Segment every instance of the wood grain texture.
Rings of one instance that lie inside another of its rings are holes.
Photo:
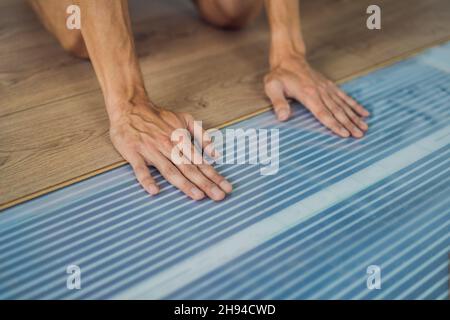
[[[4,0],[0,2],[0,136],[0,207],[12,204],[42,192],[47,191],[119,164],[123,161],[109,142],[107,117],[98,84],[89,62],[76,59],[64,53],[51,36],[46,33],[24,1]],[[216,126],[264,108],[270,104],[263,94],[262,79],[268,67],[268,29],[264,15],[244,30],[238,32],[218,30],[202,23],[189,0],[160,1],[130,0],[136,43],[147,88],[152,99],[160,105],[174,110],[191,112],[197,119],[202,119],[207,127]],[[366,9],[371,0],[302,0],[302,17],[309,58],[313,65],[334,80],[346,79],[367,70],[450,38],[450,2],[446,0],[386,0],[376,2],[382,7],[382,31],[371,31],[366,28]]]

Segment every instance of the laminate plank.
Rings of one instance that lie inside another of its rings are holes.
[[[0,205],[74,179],[122,161],[109,142],[108,123],[100,90],[89,62],[74,58],[64,53],[53,38],[45,32],[33,14],[23,1],[4,0],[0,5],[0,169]],[[208,127],[215,126],[249,114],[270,105],[263,92],[262,78],[267,70],[269,33],[264,15],[242,32],[217,30],[200,21],[190,1],[142,1],[132,0],[131,7],[136,43],[147,87],[151,97],[158,104],[173,110],[190,112]],[[372,31],[365,28],[366,8],[372,1],[328,0],[312,1],[302,0],[302,16],[309,58],[313,65],[335,81],[343,80],[449,38],[450,2],[443,0],[420,1],[394,0],[379,1],[382,11],[382,31]]]

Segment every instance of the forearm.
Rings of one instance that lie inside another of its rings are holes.
[[[81,7],[82,27],[82,34],[105,99],[106,106],[110,118],[114,118],[125,107],[147,99],[144,83],[135,49],[126,0],[105,0],[101,1],[79,0],[77,4]]]
[[[301,31],[300,16],[299,0],[265,0],[265,4],[271,32],[270,57],[270,63],[272,67],[277,65],[286,57],[298,55],[305,55],[306,50]]]

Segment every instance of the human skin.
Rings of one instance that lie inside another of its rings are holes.
[[[116,149],[132,167],[138,181],[149,194],[156,195],[160,190],[147,166],[154,166],[169,182],[194,200],[200,200],[207,196],[216,201],[224,199],[232,190],[231,184],[206,162],[195,164],[189,161],[190,155],[184,155],[188,160],[176,164],[171,159],[171,152],[177,143],[171,140],[172,133],[177,129],[186,129],[194,135],[194,120],[191,115],[162,109],[152,102],[146,90],[135,48],[128,9],[127,0],[105,0],[101,1],[83,0],[30,0],[33,9],[37,12],[47,29],[54,34],[64,48],[77,56],[90,59],[100,84],[110,122],[110,138]],[[288,98],[298,99],[323,124],[341,137],[362,137],[368,128],[363,118],[369,115],[367,111],[330,81],[310,66],[306,59],[306,50],[301,31],[299,0],[193,0],[204,20],[219,27],[230,28],[240,28],[257,16],[261,7],[265,6],[271,30],[270,55],[270,72],[264,77],[265,91],[280,122],[287,120],[291,114]],[[65,9],[71,4],[76,4],[81,8],[82,24],[81,31],[66,30],[65,21]],[[208,155],[215,155],[206,134],[202,146]]]

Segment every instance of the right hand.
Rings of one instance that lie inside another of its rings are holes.
[[[177,113],[156,108],[149,103],[141,103],[131,106],[121,106],[115,110],[121,110],[110,121],[110,136],[113,144],[117,150],[130,164],[133,169],[137,179],[144,189],[153,196],[159,193],[159,188],[151,174],[147,165],[155,166],[164,178],[192,199],[200,200],[207,196],[216,201],[224,199],[227,193],[232,192],[232,186],[225,178],[218,174],[212,166],[204,161],[200,164],[186,163],[177,165],[171,159],[171,153],[176,143],[171,141],[172,132],[177,129],[187,129],[193,136],[193,126],[194,120],[192,116],[186,113]],[[212,142],[208,141],[201,146],[205,149]]]

